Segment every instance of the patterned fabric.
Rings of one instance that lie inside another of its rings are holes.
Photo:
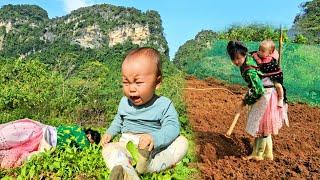
[[[274,89],[272,89],[271,96],[268,104],[261,120],[260,121],[259,125],[259,129],[257,133],[259,135],[267,136],[273,134],[273,135],[277,135],[280,129],[285,121],[285,117],[286,119],[288,117],[283,115],[287,114],[282,112],[285,111],[287,111],[287,106],[280,108],[277,105],[277,94]]]
[[[288,121],[287,112],[287,105],[282,108],[277,107],[277,94],[275,88],[267,88],[265,94],[255,103],[251,106],[249,110],[247,123],[246,130],[250,135],[255,136],[259,136],[261,135],[265,136],[273,134],[274,135],[278,134],[279,129],[282,127],[283,122]]]
[[[257,64],[253,58],[249,55],[248,54],[244,63],[240,68],[241,76],[242,74],[243,79],[247,82],[249,89],[245,96],[244,101],[245,104],[253,105],[264,93],[265,90],[261,79],[262,75],[262,74],[258,69]]]
[[[272,81],[277,82],[281,84],[283,84],[283,74],[281,69],[280,68],[277,60],[273,58],[269,63],[266,63],[258,64],[260,71],[264,74],[263,77],[269,77]]]
[[[37,151],[43,134],[43,128],[47,127],[45,125],[30,119],[22,119],[20,120],[14,121],[0,125],[0,162],[1,168],[9,168],[16,167],[20,166],[30,153]]]
[[[70,146],[74,146],[78,148],[83,149],[90,146],[90,143],[85,133],[80,126],[76,125],[61,125],[57,127],[57,147]]]
[[[283,74],[278,62],[278,60],[270,56],[264,58],[260,58],[256,52],[254,52],[253,51],[252,56],[258,64],[259,70],[263,73],[263,77],[268,77],[273,81],[278,83],[283,84]]]
[[[250,53],[256,62],[257,62],[258,68],[263,74],[262,78],[263,77],[268,77],[274,82],[280,83],[282,86],[284,93],[284,102],[287,102],[286,91],[286,89],[283,84],[283,73],[280,67],[278,60],[270,56],[264,58],[260,58],[257,53],[256,51]]]

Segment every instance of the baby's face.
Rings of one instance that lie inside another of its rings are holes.
[[[271,55],[273,53],[269,50],[265,50],[259,49],[258,53],[259,57],[264,58],[265,58]]]
[[[151,100],[155,92],[155,89],[159,87],[160,84],[159,77],[156,76],[156,68],[157,70],[156,64],[152,60],[148,60],[146,56],[135,56],[137,57],[132,57],[128,60],[125,60],[122,65],[122,77],[123,91],[126,97],[135,105],[142,105],[146,103]]]

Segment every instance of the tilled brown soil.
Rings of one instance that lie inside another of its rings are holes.
[[[203,81],[192,78],[187,79],[187,88],[226,88],[232,92],[222,89],[201,90],[185,89],[185,100],[191,125],[196,136],[196,150],[199,159],[197,165],[201,172],[199,179],[320,179],[320,108],[308,106],[304,104],[289,104],[289,115],[290,127],[284,127],[280,130],[279,135],[273,137],[275,161],[247,161],[240,158],[250,154],[252,150],[250,143],[254,140],[244,130],[246,122],[246,110],[243,110],[231,137],[227,139],[224,135],[229,127],[234,117],[236,108],[245,92],[245,88],[234,85],[226,85],[216,80],[210,79]]]

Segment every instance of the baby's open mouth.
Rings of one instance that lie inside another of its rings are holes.
[[[133,102],[137,102],[140,98],[139,96],[130,96],[130,98]]]

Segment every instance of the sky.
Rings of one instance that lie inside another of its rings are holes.
[[[308,0],[218,0],[220,1],[214,0],[0,0],[0,6],[8,4],[27,4],[38,5],[47,11],[50,18],[63,16],[78,8],[103,3],[136,8],[144,12],[147,10],[155,10],[160,13],[163,24],[165,36],[168,42],[169,46],[170,57],[173,58],[175,53],[181,45],[188,40],[193,39],[198,32],[209,29],[215,31],[223,31],[233,24],[266,23],[277,27],[281,26],[288,28],[292,26],[294,18],[297,14],[301,12],[299,5]]]

